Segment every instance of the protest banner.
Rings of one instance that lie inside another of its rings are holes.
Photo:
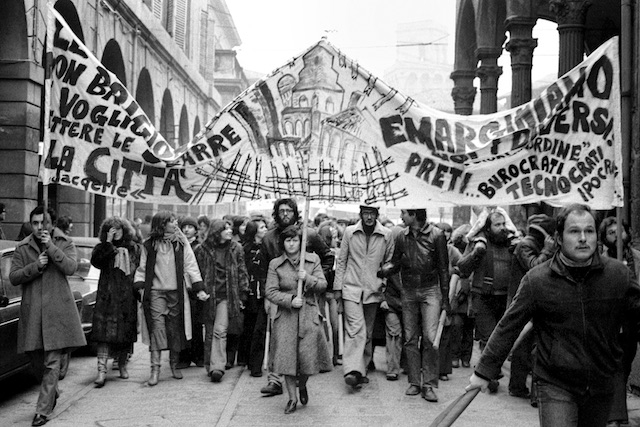
[[[507,205],[545,202],[555,206],[576,202],[588,204],[598,210],[623,205],[621,157],[618,38],[610,39],[579,65],[547,88],[539,97],[519,107],[489,115],[463,116],[444,113],[421,105],[382,82],[324,39],[247,89],[208,122],[189,144],[179,147],[161,137],[124,86],[98,62],[57,15],[59,23],[55,38],[50,141],[46,157],[46,182],[67,185],[106,196],[168,204],[204,204],[284,197],[302,197],[334,203],[384,203],[407,209],[431,203],[458,205]]]

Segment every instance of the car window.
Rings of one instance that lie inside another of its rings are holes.
[[[13,250],[2,255],[0,259],[0,278],[2,282],[2,289],[1,293],[5,295],[11,300],[21,297],[21,286],[12,286],[9,280],[9,276],[13,254]]]
[[[78,267],[75,275],[84,278],[88,277],[91,267],[90,261],[93,247],[76,245],[76,252]]]

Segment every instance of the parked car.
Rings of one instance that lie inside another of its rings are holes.
[[[22,291],[20,286],[13,286],[9,280],[9,276],[16,243],[15,241],[0,240],[0,380],[23,371],[28,371],[36,378],[42,377],[43,363],[36,363],[32,366],[29,355],[17,353],[17,339]],[[90,265],[91,252],[100,239],[79,237],[73,238],[77,252],[78,268],[75,274],[68,278],[69,282],[80,316],[84,332],[87,337],[91,333],[93,312],[96,299],[99,270]]]
[[[92,327],[93,316],[96,300],[100,270],[91,265],[90,261],[93,249],[99,242],[99,238],[87,237],[72,237],[76,250],[78,266],[76,273],[68,278],[69,283],[72,291],[81,295],[82,301],[80,312],[80,316],[83,329],[88,342]]]

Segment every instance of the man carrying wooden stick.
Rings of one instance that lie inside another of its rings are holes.
[[[575,204],[563,208],[558,215],[556,229],[560,250],[548,261],[530,270],[523,279],[512,303],[494,330],[471,377],[467,390],[480,388],[484,391],[491,380],[497,377],[505,360],[524,326],[532,319],[536,343],[534,374],[537,386],[540,423],[542,427],[559,426],[605,426],[613,396],[615,372],[620,365],[623,353],[617,332],[625,322],[631,322],[637,333],[640,323],[640,288],[625,265],[615,259],[600,257],[597,251],[597,229],[594,215],[588,206]]]

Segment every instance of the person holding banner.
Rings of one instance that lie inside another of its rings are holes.
[[[272,370],[284,376],[289,399],[284,411],[287,415],[296,411],[298,399],[295,387],[299,387],[300,401],[305,406],[309,399],[307,387],[308,376],[319,373],[323,366],[322,355],[328,353],[327,343],[322,326],[322,317],[318,303],[321,294],[325,291],[327,284],[318,255],[306,251],[303,261],[300,248],[302,231],[299,226],[293,225],[285,228],[279,235],[280,247],[284,254],[270,261],[267,277],[265,291],[267,299],[276,306],[272,329],[271,350]],[[298,280],[303,280],[303,291],[301,296],[297,294]],[[304,269],[300,269],[300,263],[304,264]]]
[[[233,236],[231,222],[219,219],[212,221],[205,241],[197,247],[195,252],[197,261],[202,273],[203,282],[194,285],[194,290],[200,298],[208,300],[203,311],[205,328],[204,359],[205,368],[212,382],[220,382],[224,374],[225,366],[228,362],[227,355],[228,334],[241,334],[243,327],[243,315],[249,287],[248,278],[243,249],[240,244],[232,240]]]
[[[175,217],[171,212],[164,211],[152,216],[150,237],[143,244],[140,263],[134,278],[134,288],[143,290],[142,303],[146,328],[149,333],[149,342],[151,373],[148,382],[149,387],[157,385],[160,371],[162,350],[170,349],[170,365],[173,377],[180,380],[184,377],[177,366],[180,352],[187,347],[187,341],[191,335],[191,320],[187,289],[190,282],[195,290],[203,284],[194,253],[188,241],[179,228]],[[203,292],[197,296],[202,300],[206,300]]]
[[[19,320],[17,349],[18,353],[28,353],[34,363],[41,363],[44,359],[44,371],[36,407],[36,413],[32,422],[33,427],[44,425],[53,411],[59,395],[58,384],[63,356],[73,348],[85,346],[86,342],[80,319],[67,278],[77,270],[76,251],[73,241],[58,229],[53,227],[50,217],[40,205],[30,213],[30,225],[33,232],[16,246],[9,276],[10,284],[22,287],[22,301]]]
[[[260,252],[263,259],[262,265],[267,269],[271,260],[275,259],[283,254],[283,250],[280,244],[280,235],[284,229],[291,225],[304,226],[304,221],[299,221],[299,212],[297,203],[294,199],[288,198],[283,198],[275,201],[272,214],[275,221],[276,226],[268,231],[262,241],[262,246]],[[314,253],[319,256],[325,278],[329,275],[334,263],[334,256],[329,247],[318,235],[314,229],[307,227],[307,244],[306,251]],[[270,370],[267,385],[261,388],[261,393],[266,396],[272,396],[282,394],[282,377],[276,373]],[[270,317],[272,323],[276,307],[270,304],[268,300],[264,302],[270,306],[265,308]],[[330,354],[326,353],[327,363],[323,364],[323,370],[331,370],[332,366]],[[269,359],[273,361],[272,356],[269,352]]]
[[[346,384],[354,388],[368,381],[366,369],[373,357],[372,338],[374,323],[378,306],[382,300],[383,279],[378,273],[384,265],[390,261],[393,254],[394,244],[391,231],[378,221],[379,212],[378,207],[370,205],[360,205],[360,220],[356,224],[345,229],[338,257],[334,285],[334,296],[338,302],[340,312],[344,312],[345,339],[343,360],[344,378]]]
[[[441,311],[450,312],[449,297],[449,261],[446,237],[444,231],[427,221],[426,209],[403,209],[400,215],[406,228],[396,235],[394,252],[391,261],[385,264],[379,276],[386,277],[399,271],[401,280],[401,294],[405,347],[407,358],[409,386],[404,394],[412,396],[419,394],[428,402],[437,402],[438,398],[433,389],[438,387],[439,370],[439,351],[434,346]]]
[[[635,334],[640,326],[640,288],[627,266],[617,260],[600,256],[598,252],[597,232],[595,215],[587,205],[573,204],[562,209],[557,216],[556,230],[559,249],[552,259],[528,271],[522,280],[513,301],[490,337],[466,389],[470,390],[478,388],[485,391],[490,381],[498,376],[503,363],[526,324],[532,319],[536,343],[534,374],[537,386],[539,419],[542,427],[569,426],[605,426],[609,416],[615,385],[615,374],[622,362],[623,353],[618,334],[624,324],[630,321]]]
[[[140,246],[133,240],[135,236],[132,226],[126,220],[116,217],[112,217],[103,221],[100,230],[100,241],[93,250],[90,263],[100,270],[96,300],[92,325],[91,340],[97,344],[97,358],[98,376],[94,382],[97,389],[105,385],[107,370],[107,359],[110,355],[117,361],[121,379],[127,379],[129,375],[127,369],[128,356],[137,338],[137,301],[134,293],[133,279],[140,257]]]

